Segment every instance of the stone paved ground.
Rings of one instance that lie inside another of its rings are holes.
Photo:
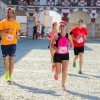
[[[44,39],[37,40],[33,40],[30,38],[22,38],[18,43],[18,45],[15,60],[15,67],[13,75],[13,82],[11,85],[7,84],[7,83],[4,78],[5,69],[4,69],[2,57],[1,52],[0,53],[0,100],[100,100],[100,42],[99,40],[97,41],[88,40],[85,47],[84,62],[83,69],[83,73],[84,74],[80,75],[77,73],[78,69],[78,60],[77,63],[77,68],[73,69],[72,67],[73,55],[73,51],[74,50],[70,49],[70,58],[69,65],[67,82],[66,83],[67,91],[62,91],[61,88],[61,75],[58,77],[60,77],[58,81],[54,81],[53,77],[54,73],[51,72],[51,68],[50,57],[49,49],[47,48],[48,44],[48,41]]]

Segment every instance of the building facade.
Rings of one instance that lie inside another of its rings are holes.
[[[16,19],[16,16],[26,16],[27,18],[27,27],[26,25],[27,30],[25,31],[27,31],[26,35],[30,34],[31,33],[32,35],[32,26],[28,24],[33,23],[38,23],[38,21],[37,17],[38,13],[42,12],[46,10],[51,10],[56,12],[59,13],[62,19],[63,20],[67,22],[68,28],[68,32],[75,26],[76,26],[77,19],[79,18],[83,19],[84,23],[84,26],[87,27],[89,34],[88,38],[96,38],[94,39],[100,38],[100,0],[1,0],[0,7],[1,5],[0,10],[2,14],[3,10],[4,12],[7,5],[13,7],[16,11],[15,16]],[[2,16],[0,18],[1,19],[5,18],[3,17],[5,16],[1,14]],[[6,6],[4,6],[2,5],[6,5]]]

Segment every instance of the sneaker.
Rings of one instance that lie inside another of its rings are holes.
[[[65,91],[66,91],[65,85],[62,85],[62,90]]]
[[[56,65],[52,66],[52,71],[55,71],[55,66]]]
[[[78,74],[82,74],[82,71],[80,70],[79,69]]]
[[[9,76],[9,72],[6,72],[5,75],[5,79],[8,80]]]
[[[10,75],[7,82],[12,82],[12,77]]]
[[[55,73],[54,78],[56,80],[58,80],[58,78]]]
[[[76,66],[76,62],[73,61],[73,68],[77,67]]]

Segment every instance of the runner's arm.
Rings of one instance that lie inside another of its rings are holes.
[[[71,35],[72,39],[73,40],[78,41],[78,39],[72,36],[73,34],[72,30],[69,34]]]
[[[55,44],[56,40],[58,40],[58,35],[55,35],[52,40],[51,42],[51,46],[54,50],[58,50],[58,49],[55,45],[54,47],[54,42]]]
[[[5,32],[11,31],[13,29],[11,28],[7,28],[9,29],[0,30],[0,34],[4,33]]]
[[[21,31],[20,24],[18,21],[16,30],[17,38],[17,39],[21,39],[20,38]]]
[[[74,47],[72,39],[72,37],[69,33],[68,36],[68,38],[70,42],[70,47],[73,48]]]
[[[83,40],[86,40],[88,36],[88,33],[87,28],[85,34],[83,38],[85,39]]]
[[[49,34],[45,35],[45,38],[48,40],[50,40],[50,31]]]

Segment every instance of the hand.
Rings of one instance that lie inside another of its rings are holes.
[[[70,47],[73,48],[74,48],[74,44],[72,43],[70,43]]]
[[[12,31],[12,28],[8,28],[7,31]]]
[[[59,51],[59,48],[55,47],[55,50],[58,51]]]
[[[47,35],[46,38],[47,40],[51,40],[50,39]]]
[[[45,36],[47,40],[50,40],[50,37],[47,35]]]
[[[20,39],[20,37],[21,36],[17,35],[17,39]]]
[[[73,36],[73,41],[74,39],[77,43],[78,42],[78,38],[74,38]]]
[[[86,40],[86,35],[84,35],[83,39]]]

